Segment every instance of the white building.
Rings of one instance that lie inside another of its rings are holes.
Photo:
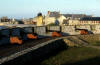
[[[57,11],[53,12],[48,11],[48,13],[45,17],[44,19],[45,23],[45,25],[52,24],[50,23],[55,23],[57,20],[59,23],[59,25],[62,25],[64,20],[66,20],[66,17],[60,14],[60,12],[55,12]]]

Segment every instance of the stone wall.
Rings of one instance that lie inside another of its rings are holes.
[[[94,34],[100,34],[100,25],[78,25],[74,26],[64,26],[60,27],[62,28],[61,32],[62,30],[62,33],[64,33],[68,35],[79,35],[80,33],[81,32],[74,30],[77,29],[87,29],[88,31],[93,33]]]
[[[88,43],[92,43],[98,41],[100,41],[100,34],[96,34],[98,35],[78,35],[77,37],[84,41]]]
[[[30,61],[32,63],[33,61],[33,64],[36,64],[48,57],[52,56],[54,53],[57,53],[61,50],[67,48],[67,46],[64,42],[62,38],[57,38],[59,39],[55,39],[44,43],[38,44],[40,45],[35,46],[32,48],[27,49],[22,51],[22,52],[19,53],[19,52],[15,54],[15,56],[14,55],[14,53],[12,56],[8,56],[10,57],[6,59],[5,57],[2,61],[1,59],[0,62],[3,62],[5,59],[7,61],[8,60],[10,61],[4,63],[1,65],[14,65],[12,64],[17,65],[21,65],[30,64]],[[17,57],[11,60],[9,60],[9,59],[13,58],[13,57]]]
[[[75,26],[62,26],[61,29],[62,27],[61,31],[62,30],[61,32],[65,35],[76,35],[80,33],[75,31]]]

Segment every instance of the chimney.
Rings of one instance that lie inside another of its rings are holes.
[[[50,11],[48,11],[48,15],[50,15]]]

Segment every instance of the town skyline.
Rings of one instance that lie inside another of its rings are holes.
[[[37,13],[42,12],[40,13],[44,13],[42,14],[45,15],[47,14],[47,11],[59,11],[63,14],[84,14],[98,16],[100,17],[100,12],[99,14],[100,8],[97,6],[100,6],[99,2],[100,2],[99,0],[87,0],[89,1],[85,0],[84,1],[82,0],[76,0],[78,1],[72,0],[49,0],[51,1],[47,0],[33,0],[35,1],[31,0],[27,0],[29,1],[23,0],[20,1],[16,0],[9,0],[11,1],[7,0],[4,0],[0,1],[0,17],[4,16],[8,16],[10,18],[24,18],[22,17],[27,18],[31,18],[37,16]]]

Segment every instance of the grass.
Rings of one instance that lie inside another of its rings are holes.
[[[95,49],[91,48],[84,47],[78,48],[74,48],[76,47],[72,48],[69,48],[60,52],[60,53],[54,56],[50,57],[50,58],[45,60],[40,63],[40,65],[99,65],[100,64],[99,60],[100,62],[100,57],[99,59],[100,55],[100,50]]]
[[[88,40],[87,44],[88,43],[90,44],[88,45],[96,46],[100,46],[100,41],[98,40]]]
[[[100,46],[100,41],[94,41],[96,42],[91,42],[90,45],[96,46]]]

